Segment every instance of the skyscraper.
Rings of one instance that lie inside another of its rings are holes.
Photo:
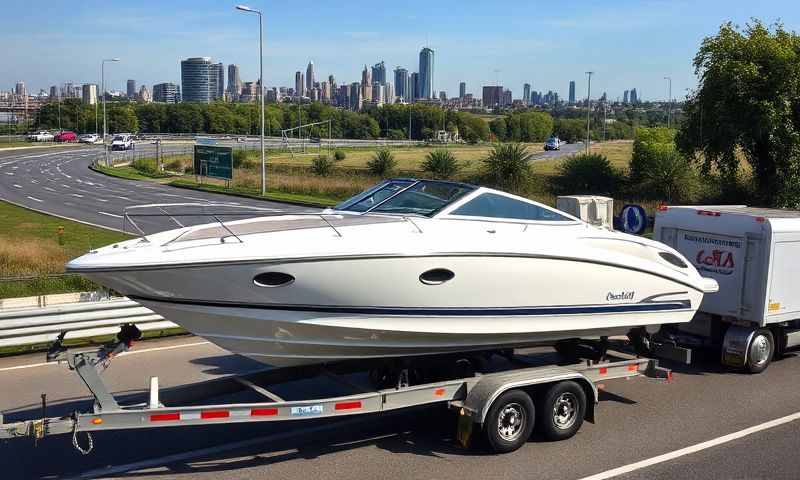
[[[420,52],[419,57],[419,98],[431,99],[435,97],[434,88],[434,51],[428,47],[424,47]]]
[[[373,66],[371,71],[372,73],[372,81],[377,83],[386,84],[386,71],[384,61],[380,61],[382,62],[377,63]]]
[[[24,81],[17,81],[15,87],[15,95],[22,97],[28,96],[27,95],[26,87]]]
[[[530,101],[531,86],[529,83],[525,83],[523,87],[523,103],[525,106],[529,106],[531,102]]]
[[[349,104],[350,110],[357,111],[361,109],[362,99],[362,90],[361,86],[358,82],[354,82],[350,84],[349,99]]]
[[[483,86],[482,94],[482,98],[483,106],[489,108],[494,108],[500,106],[502,101],[503,93],[503,86]]]
[[[631,104],[637,104],[639,100],[636,88],[632,88],[634,89],[631,89],[629,95],[630,95],[629,99]]]
[[[89,105],[93,105],[97,103],[97,95],[98,89],[96,84],[84,84],[82,87],[82,99],[83,103]]]
[[[181,61],[181,81],[183,93],[183,101],[188,102],[196,102],[209,103],[220,96],[222,92],[219,83],[221,74],[222,64],[211,64],[211,57],[194,57]]]
[[[298,97],[302,97],[305,93],[305,89],[304,78],[302,71],[297,71],[295,75],[295,93]]]
[[[240,69],[238,65],[234,64],[228,64],[228,86],[227,90],[231,100],[237,100],[241,94],[242,90],[242,82],[240,76]]]
[[[459,97],[460,99],[464,99],[466,95],[466,83],[464,82],[460,82],[459,87]]]
[[[307,91],[311,91],[314,87],[315,80],[315,76],[314,65],[313,61],[310,61],[307,66],[305,78],[305,86]]]
[[[570,81],[569,84],[569,104],[573,106],[576,102],[576,90],[575,81]]]
[[[623,104],[628,104],[629,102],[629,90],[624,90],[623,97]]]
[[[135,98],[136,96],[136,81],[132,79],[128,79],[127,82],[127,97],[130,98]]]
[[[214,66],[216,70],[216,82],[214,90],[214,99],[224,99],[225,75],[225,71],[223,63],[220,62]]]
[[[138,92],[138,96],[139,100],[145,103],[149,103],[152,102],[152,98],[151,94],[149,90],[146,85],[141,85]],[[84,85],[84,90],[86,86],[87,85]]]
[[[394,85],[395,95],[405,100],[409,100],[407,86],[408,88],[408,70],[399,66],[394,70]]]
[[[409,99],[412,101],[420,98],[420,86],[419,73],[417,72],[412,73],[410,78]]]
[[[58,98],[58,88],[54,85],[50,87],[50,92],[49,96],[51,100]]]
[[[394,104],[396,96],[392,83],[388,82],[384,85],[385,95],[385,102],[389,104]]]
[[[153,101],[156,102],[173,104],[180,102],[180,91],[177,85],[173,83],[162,83],[153,85]]]
[[[370,69],[368,69],[367,65],[364,65],[364,68],[362,72],[361,90],[362,88],[361,96],[363,101],[367,102],[372,100],[372,78]]]

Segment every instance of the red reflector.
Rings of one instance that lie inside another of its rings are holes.
[[[607,374],[608,372],[608,368],[606,367],[602,367],[599,369],[599,373],[602,375]]]
[[[434,391],[434,395],[437,396],[444,396],[444,395],[446,391],[444,388],[439,388]]]
[[[705,210],[698,210],[697,213],[698,215],[711,216],[717,217],[722,216],[720,212],[709,211]]]
[[[667,211],[669,209],[668,205],[664,204],[660,204],[659,206],[658,204],[657,210],[663,212],[663,211]]]
[[[766,217],[757,217],[755,218],[756,222],[760,223],[764,223],[766,219],[764,218]]]
[[[358,409],[362,408],[362,401],[352,401],[350,402],[342,402],[335,404],[335,410],[345,410]]]
[[[263,409],[251,409],[251,416],[274,416],[278,414],[278,409],[276,408],[265,408]]]
[[[230,416],[230,412],[226,410],[222,410],[218,411],[201,411],[201,419],[206,419],[227,418]]]
[[[150,416],[150,422],[167,421],[176,421],[180,420],[180,415],[179,411],[174,413],[154,414]]]
[[[638,365],[636,364],[631,364],[633,365],[629,365],[628,368],[629,371],[638,371]]]

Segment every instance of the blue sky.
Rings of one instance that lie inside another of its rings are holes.
[[[703,37],[714,33],[727,20],[742,24],[754,16],[770,22],[780,19],[789,30],[800,30],[800,2],[788,0],[718,0],[510,1],[423,1],[381,2],[358,0],[286,2],[243,0],[265,12],[265,74],[267,86],[293,85],[294,73],[314,59],[318,79],[333,73],[339,83],[358,81],[362,67],[385,59],[388,71],[398,65],[417,71],[419,49],[427,43],[435,50],[435,89],[457,94],[459,81],[466,81],[468,92],[479,94],[481,85],[494,84],[496,78],[520,98],[523,83],[530,82],[535,90],[553,90],[566,97],[569,80],[577,80],[578,96],[586,96],[585,70],[593,70],[592,97],[606,90],[610,98],[621,97],[623,90],[636,86],[646,99],[666,99],[666,74],[673,77],[673,96],[680,98],[697,83],[690,63]],[[134,78],[139,85],[180,80],[179,60],[192,56],[209,56],[226,64],[239,63],[244,81],[258,79],[257,16],[234,11],[235,2],[203,0],[188,1],[142,0],[110,1],[2,0],[0,38],[0,90],[10,90],[17,80],[24,80],[32,92],[68,81],[78,83],[99,82],[99,58],[120,57],[123,62],[106,66],[107,87],[124,91],[126,78]]]

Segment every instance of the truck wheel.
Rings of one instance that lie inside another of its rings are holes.
[[[763,372],[769,365],[774,355],[775,349],[775,342],[772,333],[769,329],[759,329],[754,335],[751,341],[747,356],[747,369],[749,373],[757,374]]]
[[[575,435],[582,425],[586,410],[586,394],[582,387],[574,381],[563,381],[554,384],[544,392],[538,404],[537,428],[546,439],[554,441],[567,439]]]
[[[533,402],[528,394],[521,390],[509,390],[500,395],[492,404],[484,423],[484,431],[489,444],[492,450],[497,453],[506,453],[514,451],[521,447],[529,438],[534,426],[535,418],[535,410]]]

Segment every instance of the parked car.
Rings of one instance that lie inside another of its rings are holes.
[[[560,150],[561,142],[557,137],[550,137],[546,142],[544,146],[544,150],[546,151],[553,150]]]
[[[46,131],[39,131],[28,135],[27,140],[32,141],[40,142],[53,141],[54,139],[54,135]]]
[[[134,148],[134,143],[132,135],[128,134],[118,134],[113,137],[111,145],[111,150],[129,150]]]
[[[63,131],[55,136],[55,142],[77,142],[77,136],[74,132],[70,131]]]
[[[97,143],[99,140],[99,136],[96,134],[84,134],[79,137],[79,139],[80,143],[84,143],[91,144]]]

